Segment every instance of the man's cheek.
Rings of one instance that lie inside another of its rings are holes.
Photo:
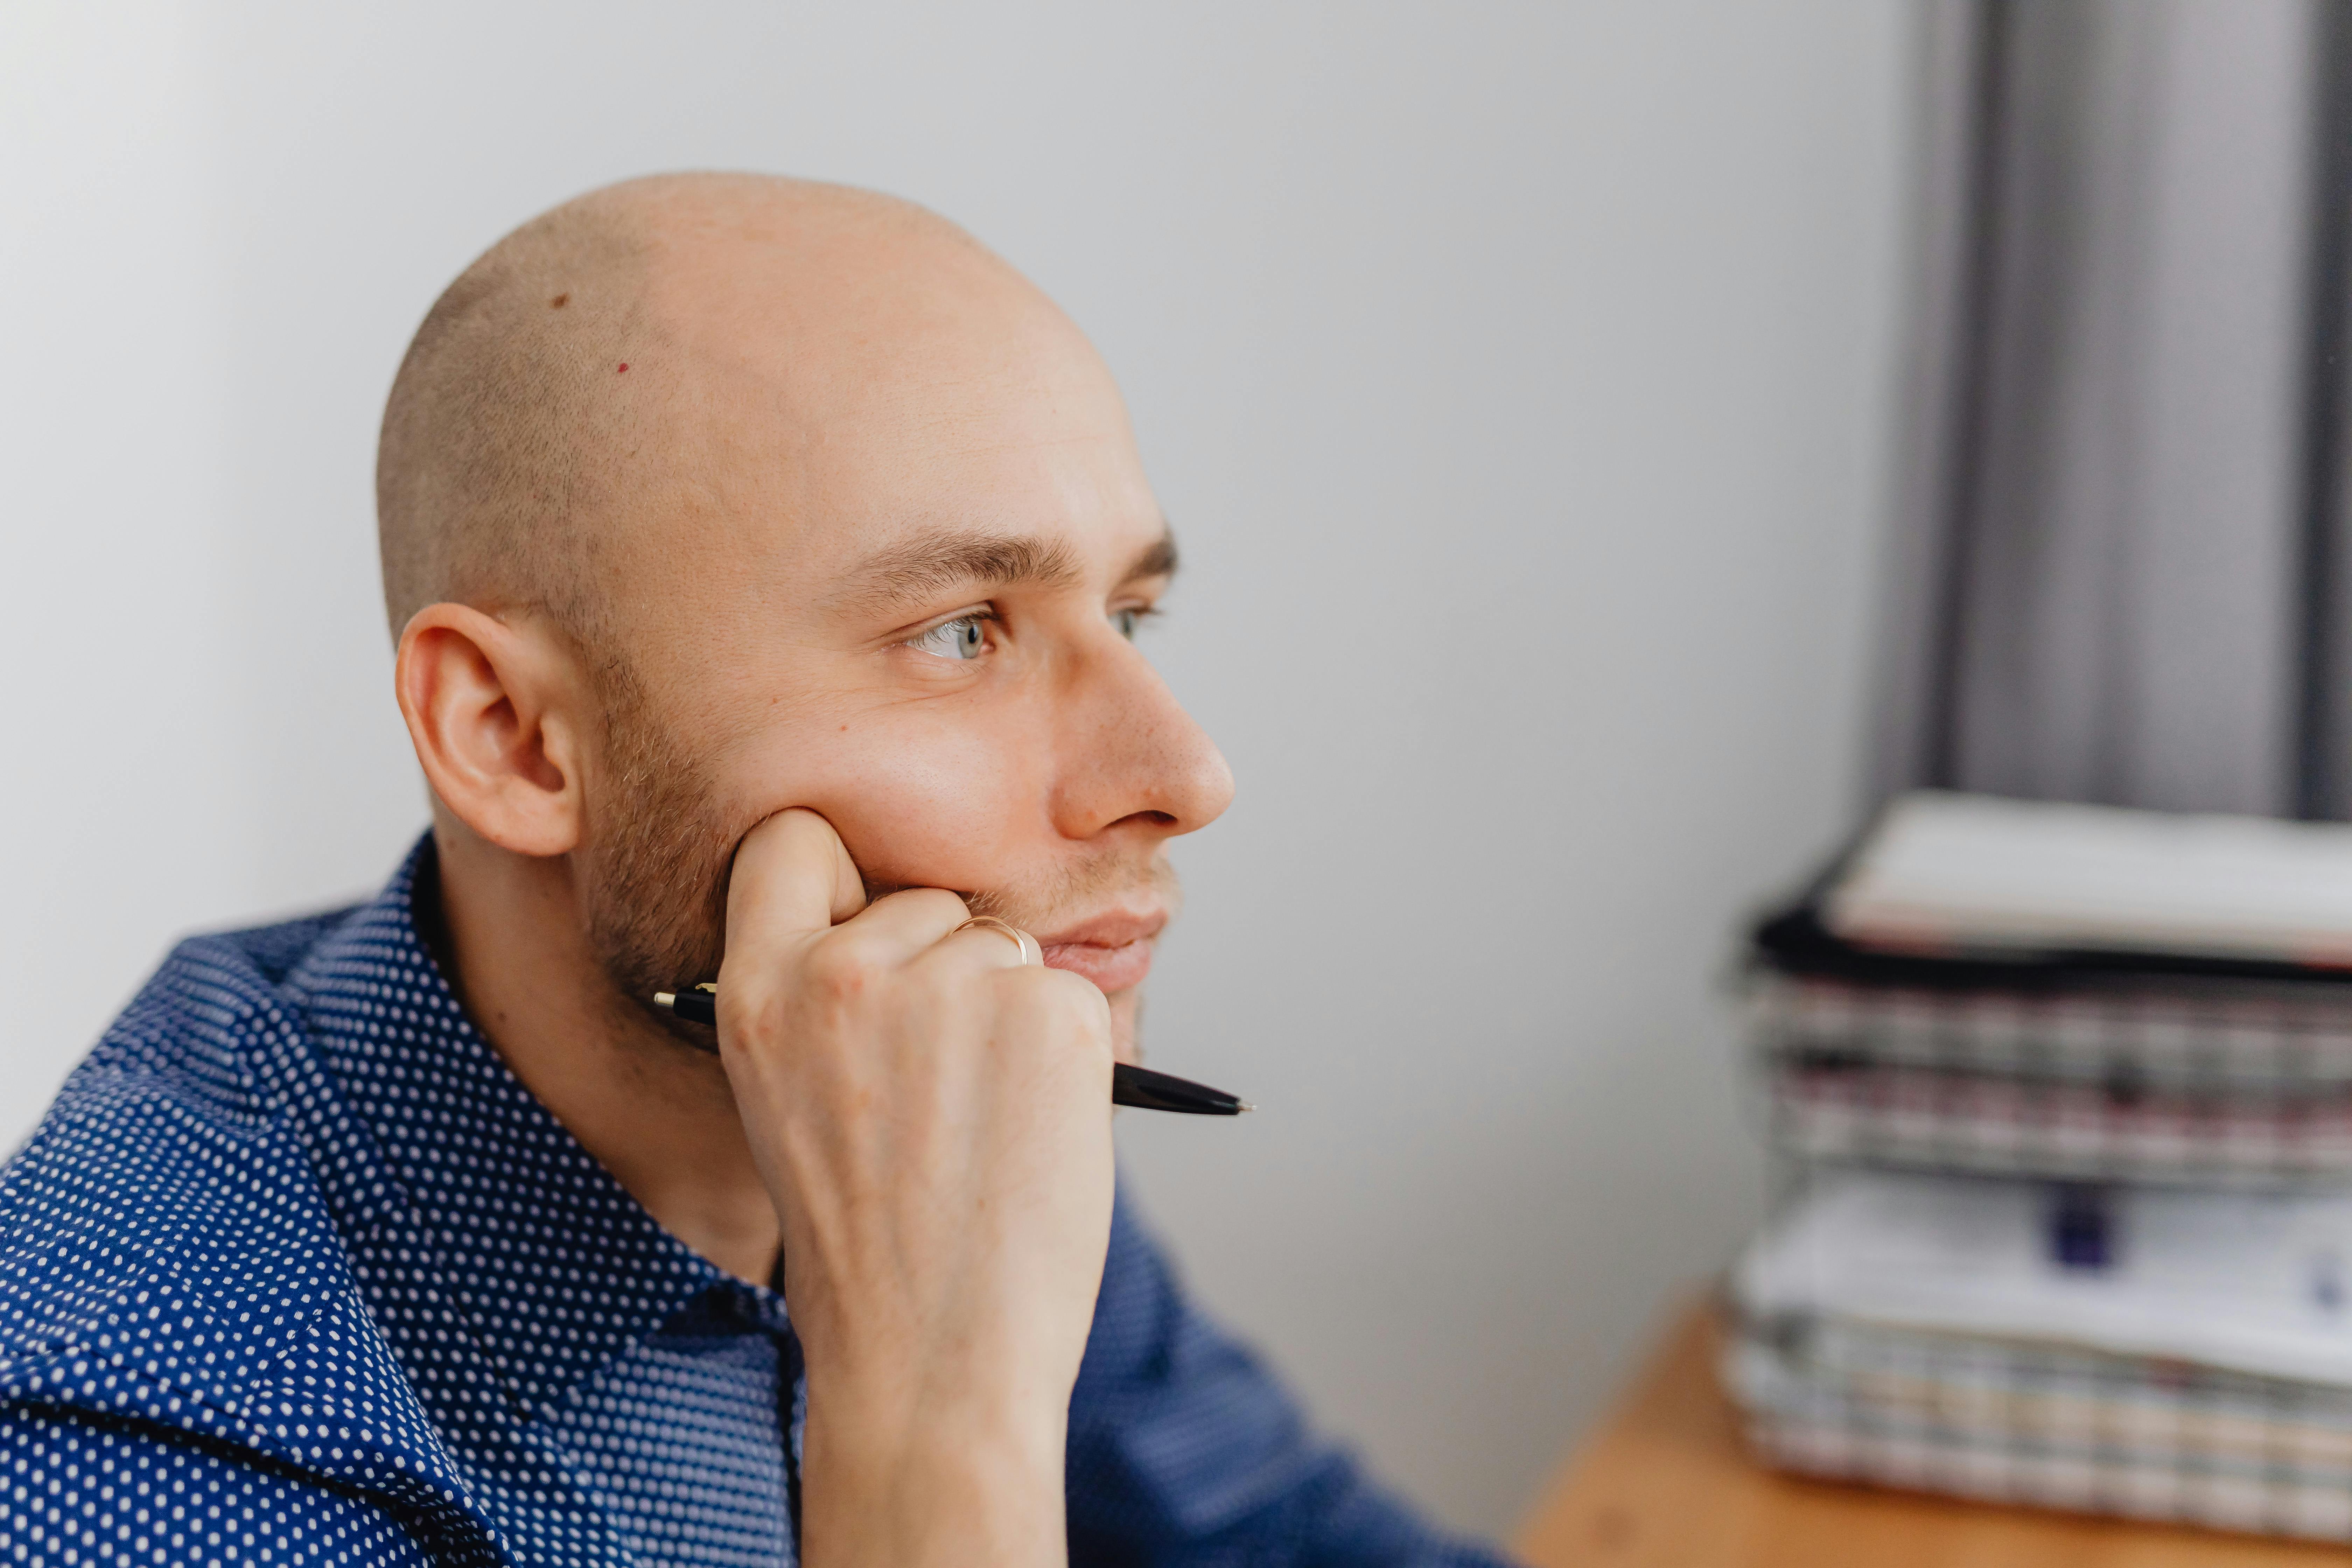
[[[902,733],[876,723],[864,733],[837,731],[795,771],[798,775],[768,809],[804,805],[831,821],[869,883],[892,886],[940,886],[965,891],[1003,886],[1044,847],[1036,839],[1045,827],[1043,779],[1034,775],[1034,753],[977,735],[927,727]]]

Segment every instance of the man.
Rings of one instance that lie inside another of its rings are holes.
[[[1175,568],[1115,389],[1087,343],[1040,294],[960,231],[913,206],[863,193],[753,176],[646,179],[591,195],[525,226],[466,270],[426,317],[393,386],[380,450],[379,522],[400,705],[432,795],[433,831],[373,903],[311,921],[185,943],[77,1072],[1,1189],[0,1397],[8,1400],[0,1523],[21,1561],[953,1564],[1467,1563],[1316,1444],[1256,1363],[1193,1314],[1115,1188],[1108,1096],[1114,1056],[1133,1057],[1139,993],[1177,895],[1163,846],[1219,816],[1231,794],[1225,764],[1129,643]],[[651,997],[715,976],[717,1029],[678,1021]]]

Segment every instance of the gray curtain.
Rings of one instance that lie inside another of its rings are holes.
[[[1880,792],[1916,784],[2164,807],[2314,816],[2352,816],[2352,616],[2343,613],[2347,195],[2347,5],[2340,0],[1927,0],[1914,320],[1874,782]]]

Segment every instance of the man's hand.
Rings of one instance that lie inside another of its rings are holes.
[[[1075,974],[1021,965],[1014,943],[985,929],[950,935],[970,915],[959,896],[938,889],[894,892],[865,909],[860,878],[835,832],[820,816],[795,808],[766,820],[745,838],[733,865],[718,1022],[720,1050],[763,1179],[781,1215],[788,1305],[805,1355],[809,1397],[803,1482],[803,1559],[814,1568],[865,1564],[1048,1564],[1065,1561],[1063,1466],[1068,1403],[1101,1279],[1113,1194],[1110,1022],[1103,994]]]

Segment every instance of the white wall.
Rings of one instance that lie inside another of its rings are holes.
[[[16,1132],[174,932],[357,894],[381,879],[424,816],[388,689],[371,535],[371,450],[379,403],[408,332],[443,281],[507,226],[588,184],[660,167],[735,165],[807,173],[902,192],[965,222],[1067,304],[1118,371],[1191,564],[1159,656],[1235,763],[1240,804],[1182,857],[1194,896],[1153,1004],[1157,1060],[1245,1090],[1267,1108],[1238,1126],[1123,1121],[1129,1169],[1213,1302],[1263,1338],[1329,1424],[1450,1520],[1499,1529],[1616,1381],[1663,1300],[1722,1262],[1755,1211],[1759,1160],[1743,1126],[1719,980],[1734,917],[1822,851],[1852,809],[1906,166],[1907,11],[1881,0],[1556,0],[1526,5],[932,3],[341,6],[16,0],[0,12],[0,283],[8,307],[0,390],[0,994],[9,997],[0,1135]]]

